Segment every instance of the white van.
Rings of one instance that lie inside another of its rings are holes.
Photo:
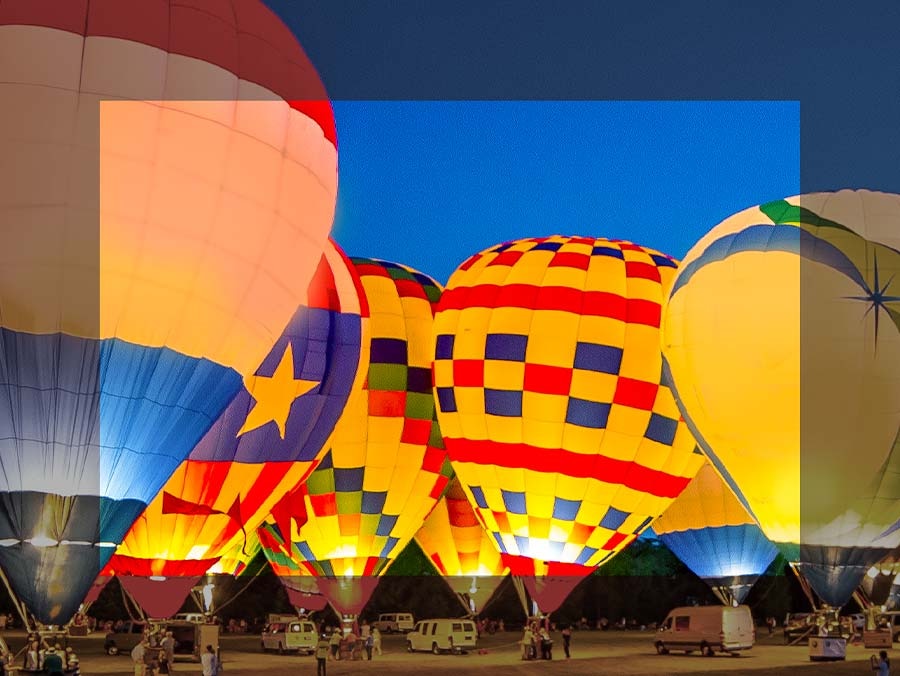
[[[460,654],[468,650],[476,649],[477,635],[475,624],[471,619],[434,619],[421,621],[416,624],[413,631],[407,634],[407,652],[424,651],[430,651],[434,654],[438,654],[444,651]]]
[[[382,633],[407,632],[412,631],[415,625],[413,615],[409,613],[389,613],[379,615],[378,619],[374,624]]]
[[[271,622],[264,629],[261,636],[261,647],[263,651],[270,650],[277,650],[280,655],[286,652],[298,652],[306,654],[314,654],[318,638],[315,625],[311,620],[294,618],[291,622]]]
[[[190,622],[197,623],[207,623],[207,616],[201,613],[180,613],[175,615],[172,619],[178,621]]]
[[[710,657],[717,651],[735,654],[739,651],[751,649],[755,641],[755,628],[749,606],[743,605],[738,607],[715,606],[701,606],[676,608],[670,612],[660,628],[655,639],[655,646],[658,654],[666,654],[671,650],[682,650],[688,653],[698,650]]]

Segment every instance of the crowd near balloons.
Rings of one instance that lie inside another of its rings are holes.
[[[424,270],[342,249],[331,237],[338,187],[338,133],[324,86],[291,32],[258,0],[223,3],[147,2],[140,13],[111,2],[75,3],[64,12],[22,0],[0,4],[1,153],[16,170],[0,182],[0,570],[21,611],[41,624],[64,625],[114,577],[150,617],[171,618],[206,574],[240,575],[260,551],[297,607],[358,616],[400,552],[414,540],[472,614],[487,604],[501,578],[511,574],[545,615],[558,609],[576,585],[650,529],[728,605],[738,605],[780,552],[826,606],[840,608],[900,539],[900,196],[854,189],[769,200],[711,224],[681,262],[646,243],[606,238],[602,223],[551,224],[546,232],[472,251],[443,286]]]

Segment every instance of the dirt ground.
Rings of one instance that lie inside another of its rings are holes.
[[[737,657],[722,655],[710,657],[676,654],[661,656],[656,654],[652,644],[653,632],[585,631],[572,633],[572,659],[564,660],[561,638],[557,636],[552,661],[522,661],[519,656],[518,633],[509,632],[485,637],[478,643],[484,654],[451,655],[407,654],[402,636],[384,636],[384,654],[369,661],[328,661],[327,676],[393,675],[514,676],[540,675],[549,676],[646,676],[703,674],[717,676],[744,674],[763,676],[783,676],[801,674],[820,676],[846,676],[870,673],[869,657],[877,651],[849,645],[845,662],[810,662],[807,647],[784,645],[780,631],[769,637],[763,629],[755,647]],[[227,676],[302,676],[316,673],[316,659],[308,656],[264,654],[259,650],[259,636],[224,635],[221,639],[223,662]],[[133,675],[129,656],[106,656],[102,651],[103,636],[68,639],[70,644],[79,656],[84,676],[95,674]],[[175,673],[196,676],[200,674],[199,664],[178,662]],[[24,643],[24,635],[8,631],[4,636],[15,651]],[[895,649],[896,659],[900,664],[900,649]]]

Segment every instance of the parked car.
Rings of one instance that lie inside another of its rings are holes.
[[[436,655],[442,652],[449,652],[460,654],[476,648],[477,640],[477,631],[473,621],[465,619],[457,618],[453,619],[431,619],[418,622],[407,636],[407,652],[430,651]]]
[[[735,607],[719,606],[705,606],[682,607],[671,610],[657,633],[654,644],[658,654],[666,654],[673,650],[683,650],[686,654],[697,650],[707,656],[712,656],[718,651],[735,654],[739,651],[751,649],[755,641],[755,628],[749,606],[744,605]]]
[[[286,652],[297,652],[305,654],[311,654],[315,652],[318,636],[315,624],[307,619],[295,619],[294,621],[270,623],[263,631],[261,637],[261,647],[263,651],[270,650],[277,650],[280,655]]]
[[[415,625],[413,615],[409,613],[388,613],[379,615],[378,620],[374,622],[374,626],[376,627],[383,633],[409,632],[413,630]]]

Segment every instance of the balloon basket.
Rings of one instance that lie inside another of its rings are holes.
[[[809,639],[809,657],[810,661],[840,661],[846,659],[846,639],[838,637],[813,637]]]

